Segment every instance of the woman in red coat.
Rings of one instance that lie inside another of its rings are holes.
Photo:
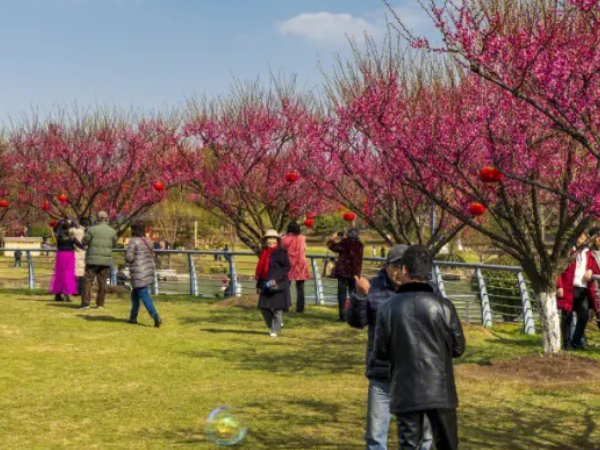
[[[557,284],[558,308],[562,311],[561,326],[563,345],[564,349],[577,349],[585,347],[582,340],[589,317],[589,310],[592,309],[598,313],[598,304],[595,287],[591,276],[600,274],[600,270],[591,252],[585,247],[573,252],[573,261],[559,278]],[[569,340],[569,332],[574,312],[577,317],[577,321],[574,333]],[[584,233],[577,239],[576,248],[581,247],[589,237]]]

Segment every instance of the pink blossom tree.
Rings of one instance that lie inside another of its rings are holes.
[[[411,178],[430,197],[474,228],[492,238],[494,242],[518,259],[532,282],[538,298],[545,352],[554,353],[560,350],[559,320],[556,309],[555,280],[567,263],[574,240],[598,215],[598,184],[597,177],[600,139],[598,115],[600,76],[600,9],[597,1],[580,0],[523,2],[468,0],[459,3],[445,2],[441,7],[432,0],[428,9],[443,38],[443,46],[434,49],[426,39],[414,37],[398,18],[398,31],[415,47],[441,53],[454,59],[460,68],[473,74],[463,83],[463,97],[474,99],[460,105],[475,113],[466,121],[452,122],[445,113],[437,124],[449,134],[424,133],[436,139],[418,153],[405,148],[401,153],[409,159],[413,168],[428,166],[444,172],[430,171]],[[443,180],[453,186],[465,181],[470,187],[463,192],[487,206],[490,218],[501,231],[492,233],[490,228],[471,220],[460,206],[432,193],[431,183]],[[487,163],[498,165],[506,180],[496,192],[473,192],[474,164]],[[476,124],[481,130],[470,135],[467,128],[461,128],[461,137],[443,125],[461,127]],[[455,109],[454,117],[469,116]]]
[[[385,79],[384,75],[393,70],[400,77],[399,59],[385,52],[379,53],[374,43],[370,42],[364,54],[355,47],[355,59],[348,65],[340,64],[335,76],[328,84],[329,100],[328,113],[314,114],[306,120],[302,120],[304,153],[305,169],[323,194],[350,209],[389,243],[418,244],[425,245],[436,254],[466,226],[431,201],[423,194],[397,176],[399,169],[387,153],[381,151],[380,141],[385,134],[394,135],[395,121],[399,99],[394,85],[395,79]]]
[[[11,185],[17,201],[24,206],[43,211],[53,220],[70,217],[80,219],[87,218],[101,210],[108,212],[119,233],[123,233],[134,220],[148,212],[156,203],[161,201],[164,193],[153,188],[155,183],[160,183],[163,168],[161,162],[177,146],[173,136],[174,130],[161,120],[141,120],[135,125],[119,117],[96,113],[72,118],[65,116],[43,123],[34,120],[14,131],[11,135],[7,157],[14,174]]]
[[[560,326],[556,307],[555,280],[566,265],[575,239],[594,219],[600,205],[600,184],[597,180],[597,164],[590,164],[590,156],[579,142],[556,130],[546,116],[503,90],[475,76],[452,77],[444,83],[435,79],[417,86],[408,84],[393,70],[385,74],[366,91],[369,107],[363,110],[367,130],[383,160],[397,168],[397,179],[420,193],[457,219],[491,239],[494,243],[519,261],[532,284],[538,299],[545,351],[553,353],[560,350]],[[482,168],[491,167],[501,175],[492,182],[482,180]],[[390,108],[381,114],[383,102]],[[387,86],[385,90],[375,89],[377,85]]]
[[[255,84],[238,87],[229,97],[210,101],[198,101],[192,102],[180,136],[180,153],[172,163],[170,173],[181,183],[186,185],[195,194],[191,197],[199,205],[216,214],[232,226],[243,243],[256,252],[260,252],[262,236],[268,228],[282,232],[291,220],[300,220],[307,212],[318,213],[324,208],[323,195],[299,172],[303,156],[297,140],[302,124],[290,122],[291,109],[299,108],[303,100],[295,92],[292,86],[265,89]]]

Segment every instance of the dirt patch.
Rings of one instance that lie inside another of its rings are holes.
[[[258,295],[246,295],[239,297],[233,297],[229,298],[217,303],[216,306],[221,308],[238,307],[247,309],[256,308],[258,303]]]
[[[593,359],[568,353],[564,353],[555,356],[539,355],[530,355],[511,360],[492,360],[490,365],[481,366],[477,365],[464,365],[456,369],[462,378],[474,380],[517,382],[539,386],[554,387],[564,387],[579,386],[583,383],[600,382],[600,362]]]

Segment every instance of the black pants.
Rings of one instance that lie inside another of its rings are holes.
[[[589,318],[589,305],[587,297],[587,289],[576,287],[574,291],[573,306],[573,310],[569,312],[562,311],[561,324],[561,330],[563,342],[563,346],[567,346],[570,342],[574,347],[578,347],[582,345],[582,341]],[[577,320],[575,330],[569,341],[569,334],[573,318],[573,314],[576,314]]]
[[[355,288],[355,282],[354,278],[338,278],[338,291],[337,295],[338,299],[339,315],[339,321],[346,321],[346,315],[345,302],[348,296],[354,292]]]
[[[436,450],[458,450],[458,433],[456,409],[436,409],[402,414],[397,416],[399,450],[406,450],[419,449],[423,438],[424,420],[426,415],[430,421]]]
[[[297,296],[296,305],[296,312],[301,313],[303,313],[305,308],[305,294],[304,289],[305,281],[303,280],[297,280],[296,282],[295,280]]]

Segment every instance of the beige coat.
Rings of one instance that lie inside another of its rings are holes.
[[[75,269],[76,277],[84,277],[85,273],[85,265],[86,251],[83,249],[81,249],[76,246],[75,249]],[[82,242],[85,234],[84,228],[71,228],[69,231],[70,236],[76,239],[80,242]]]

